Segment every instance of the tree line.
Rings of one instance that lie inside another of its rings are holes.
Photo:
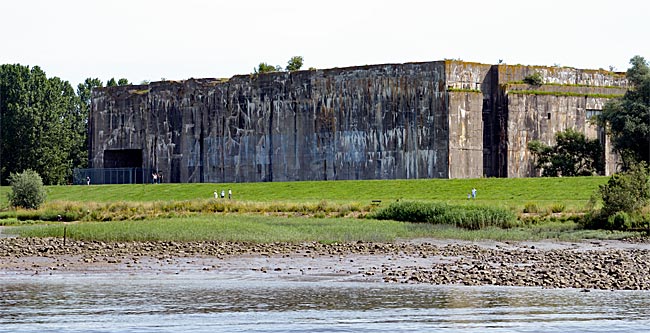
[[[87,128],[92,88],[104,86],[102,81],[96,78],[89,78],[78,85],[76,92],[70,83],[57,77],[48,78],[45,72],[38,66],[31,67],[18,64],[0,64],[0,184],[7,185],[11,174],[31,169],[41,176],[45,184],[52,185],[70,183],[73,169],[87,167],[88,157],[88,137]],[[111,78],[107,82],[107,86],[130,84],[128,80]]]

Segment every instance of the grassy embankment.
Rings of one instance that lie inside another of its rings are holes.
[[[61,213],[71,220],[112,222],[82,222],[67,225],[68,237],[80,239],[118,240],[217,240],[263,242],[286,241],[291,242],[310,241],[335,242],[363,240],[368,241],[390,241],[400,238],[434,237],[441,238],[514,240],[555,238],[569,240],[593,237],[599,238],[620,237],[628,234],[581,230],[573,221],[552,221],[505,229],[490,227],[479,230],[464,230],[452,226],[363,219],[358,218],[398,200],[407,201],[442,202],[459,205],[481,205],[504,208],[520,215],[525,208],[546,215],[553,211],[577,213],[585,211],[592,193],[608,179],[604,177],[582,177],[578,178],[548,178],[500,179],[352,181],[221,184],[192,184],[57,186],[48,187],[48,202],[38,212],[8,211],[5,194],[7,187],[0,188],[0,208],[4,207],[3,225],[19,225],[11,230],[25,236],[63,236],[63,226],[59,223],[33,222],[43,215],[48,219]],[[233,189],[233,200],[212,199],[214,190]],[[467,195],[472,188],[479,190],[477,199],[468,201]],[[372,205],[372,200],[382,200],[379,206]]]

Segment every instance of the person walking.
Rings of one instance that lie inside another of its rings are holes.
[[[473,199],[476,199],[477,190],[474,188],[472,188],[471,193]]]
[[[228,198],[231,199],[232,197],[232,191],[230,188],[228,191]]]

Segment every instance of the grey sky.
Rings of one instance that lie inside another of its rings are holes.
[[[124,77],[135,83],[147,80],[223,77],[251,73],[260,61],[284,67],[291,56],[300,55],[305,59],[304,67],[328,68],[371,64],[442,60],[451,58],[484,63],[497,63],[500,58],[509,64],[556,65],[593,69],[614,67],[620,71],[627,70],[630,57],[640,55],[650,59],[650,46],[648,42],[650,2],[641,0],[543,1],[412,1],[355,1],[241,0],[219,1],[195,0],[119,0],[101,1],[79,0],[16,0],[0,2],[0,28],[2,35],[0,46],[0,63],[18,63],[43,68],[49,76],[59,76],[75,85],[88,77],[97,77],[103,80]]]

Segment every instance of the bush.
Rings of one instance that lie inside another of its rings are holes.
[[[8,200],[13,207],[20,207],[28,209],[38,209],[45,200],[46,194],[42,179],[37,172],[28,169],[20,173],[10,173],[9,182],[12,188],[8,195]]]
[[[630,215],[625,212],[618,212],[613,215],[609,216],[607,220],[607,229],[616,230],[626,230],[631,228],[634,226],[634,222]]]
[[[523,81],[525,83],[536,86],[541,86],[544,82],[544,80],[542,74],[538,72],[534,73],[526,76]]]
[[[539,212],[539,208],[536,203],[529,202],[524,205],[523,213],[537,213]]]
[[[577,222],[586,229],[593,229],[616,230],[626,231],[631,229],[646,228],[648,224],[648,217],[634,213],[629,213],[620,211],[608,216],[603,214],[602,210],[583,215],[584,216]]]
[[[554,213],[562,213],[566,208],[566,206],[562,203],[556,203],[551,206],[551,212]]]
[[[496,207],[465,205],[451,205],[443,203],[430,203],[401,201],[392,203],[387,207],[383,208],[368,217],[383,220],[392,220],[408,222],[419,222],[437,224],[448,224],[467,229],[481,229],[487,227],[494,226],[504,228],[509,228],[515,225],[516,221],[515,215],[511,211]]]
[[[649,173],[644,164],[633,164],[628,171],[616,174],[611,177],[606,184],[600,186],[599,190],[601,194],[603,202],[603,206],[601,212],[607,218],[619,212],[625,212],[629,214],[638,213],[650,201],[650,192]]]

